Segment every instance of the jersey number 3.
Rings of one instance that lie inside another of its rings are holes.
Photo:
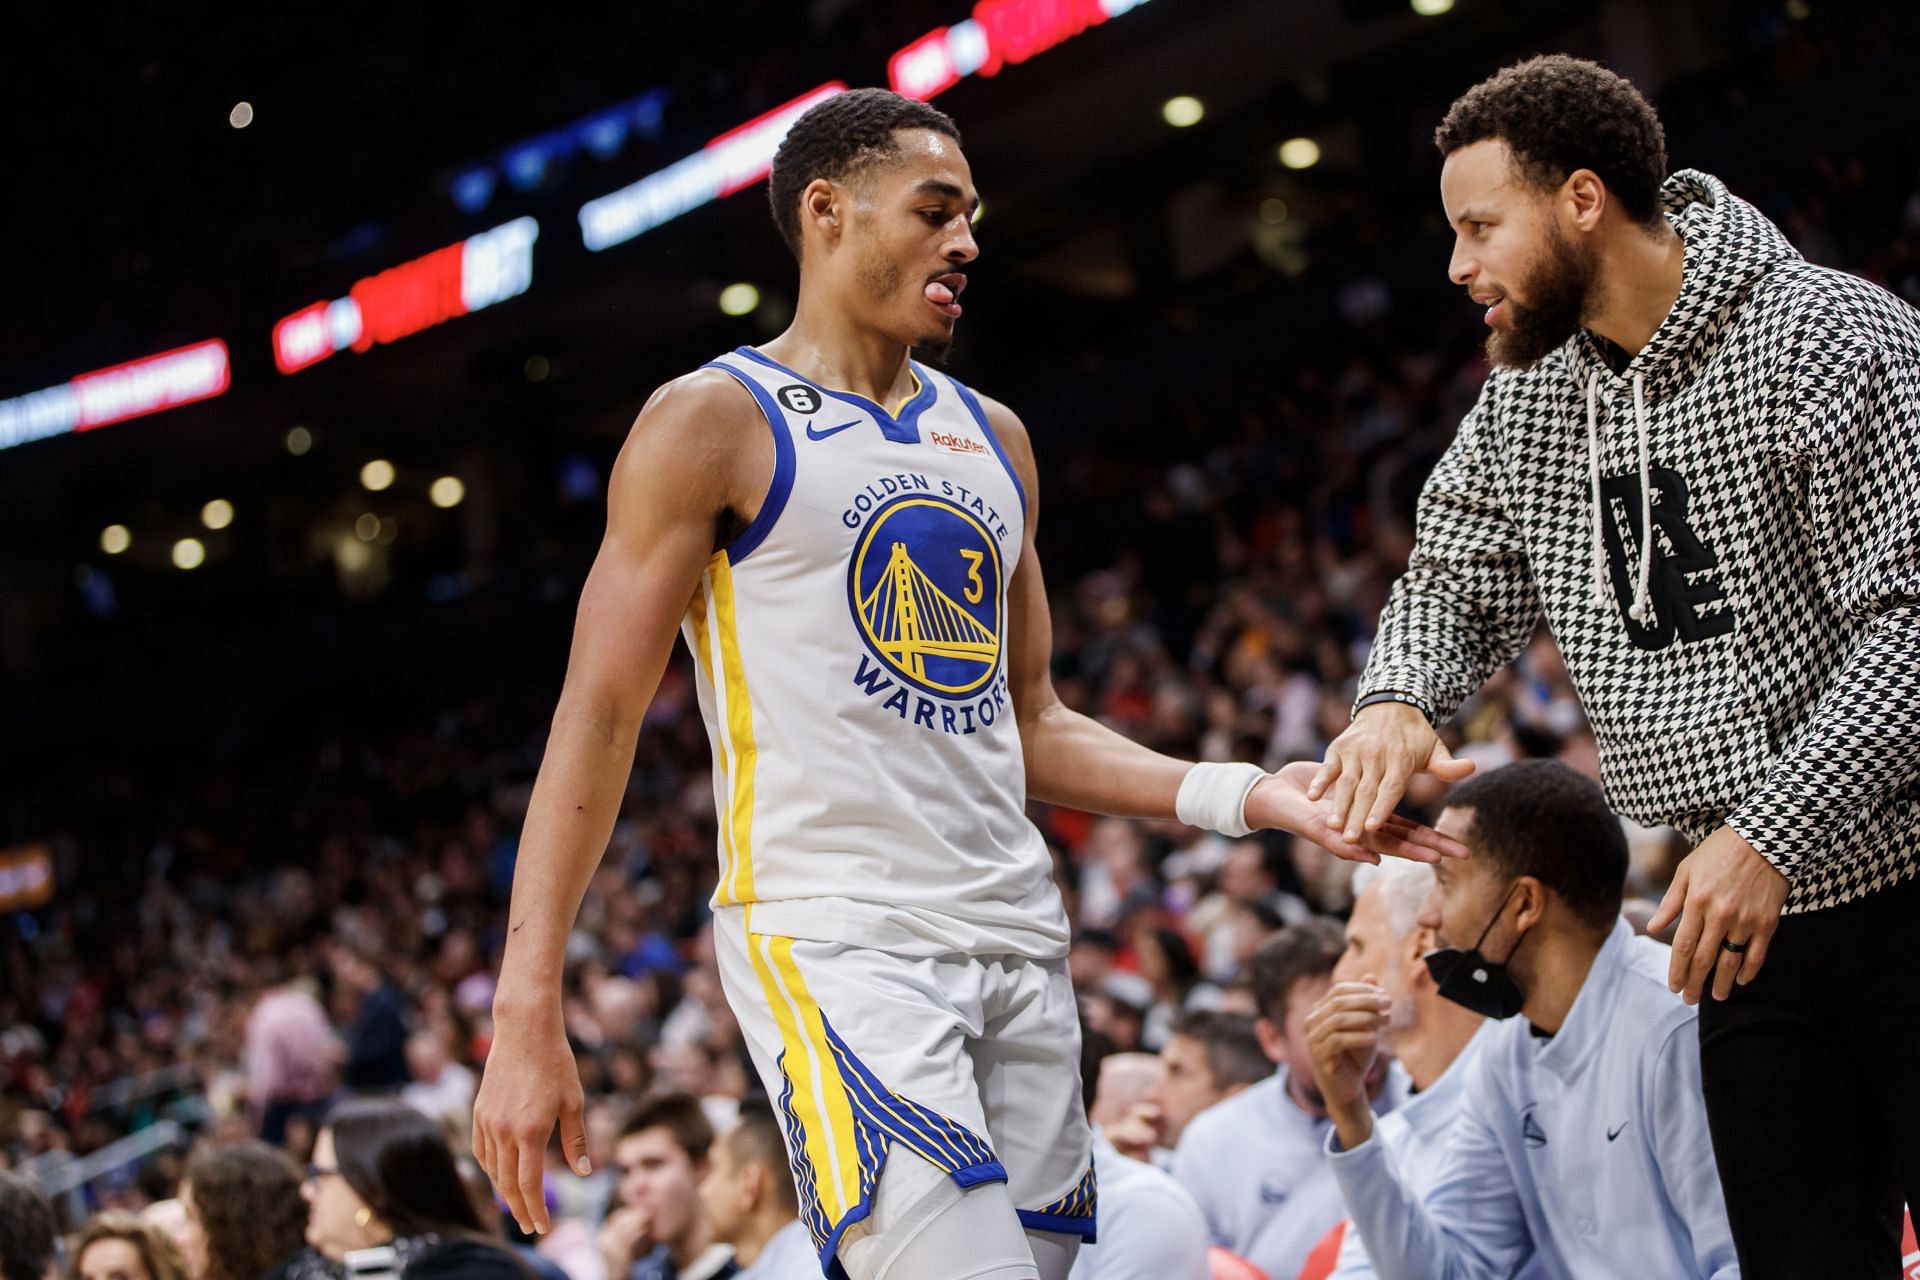
[[[981,551],[962,549],[959,554],[968,562],[968,586],[965,591],[965,597],[970,604],[980,604],[984,597],[984,584],[980,571],[985,555]]]

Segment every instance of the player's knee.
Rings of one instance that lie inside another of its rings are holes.
[[[985,1183],[963,1191],[948,1175],[911,1151],[896,1145],[887,1158],[868,1218],[850,1227],[839,1242],[838,1255],[852,1280],[1038,1280],[1041,1276],[1004,1183]]]

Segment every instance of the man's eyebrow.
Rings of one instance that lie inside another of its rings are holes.
[[[1489,220],[1493,215],[1492,211],[1484,208],[1472,207],[1459,214],[1454,220],[1457,223]]]
[[[938,179],[923,179],[915,188],[916,194],[930,194],[957,201],[962,201],[966,198],[964,190],[956,184]],[[978,207],[980,200],[976,194],[969,206],[970,210]]]

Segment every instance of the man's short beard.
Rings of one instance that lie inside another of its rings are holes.
[[[1592,246],[1571,242],[1549,223],[1546,245],[1521,282],[1521,289],[1530,300],[1525,306],[1510,295],[1505,299],[1511,318],[1511,327],[1504,331],[1496,329],[1489,334],[1486,345],[1489,358],[1495,366],[1517,369],[1529,368],[1571,338],[1585,320],[1598,268]]]
[[[868,298],[877,303],[889,303],[902,293],[906,272],[897,262],[885,256],[875,247],[864,251],[857,265],[855,274],[859,285]],[[953,332],[949,327],[913,337],[911,348],[937,363],[946,360],[953,340]]]
[[[871,300],[881,303],[890,300],[900,291],[905,275],[898,263],[887,257],[876,248],[869,246],[862,254],[856,270],[857,279],[862,289]]]

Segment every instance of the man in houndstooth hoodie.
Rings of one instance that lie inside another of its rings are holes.
[[[1673,825],[1695,842],[1653,924],[1677,923],[1669,983],[1691,1003],[1712,990],[1700,1017],[1703,1088],[1733,1231],[1746,1277],[1887,1276],[1896,1270],[1900,1200],[1920,1203],[1920,877],[1920,314],[1877,286],[1805,262],[1767,219],[1707,173],[1666,171],[1663,132],[1651,105],[1626,81],[1594,63],[1553,55],[1511,66],[1463,95],[1439,127],[1443,202],[1457,237],[1449,275],[1486,307],[1493,373],[1421,495],[1415,552],[1384,613],[1350,728],[1333,744],[1311,790],[1351,838],[1391,814],[1411,772],[1464,777],[1433,729],[1547,621],[1596,731],[1610,803],[1640,823]],[[1491,900],[1484,954],[1501,959],[1519,939]]]

